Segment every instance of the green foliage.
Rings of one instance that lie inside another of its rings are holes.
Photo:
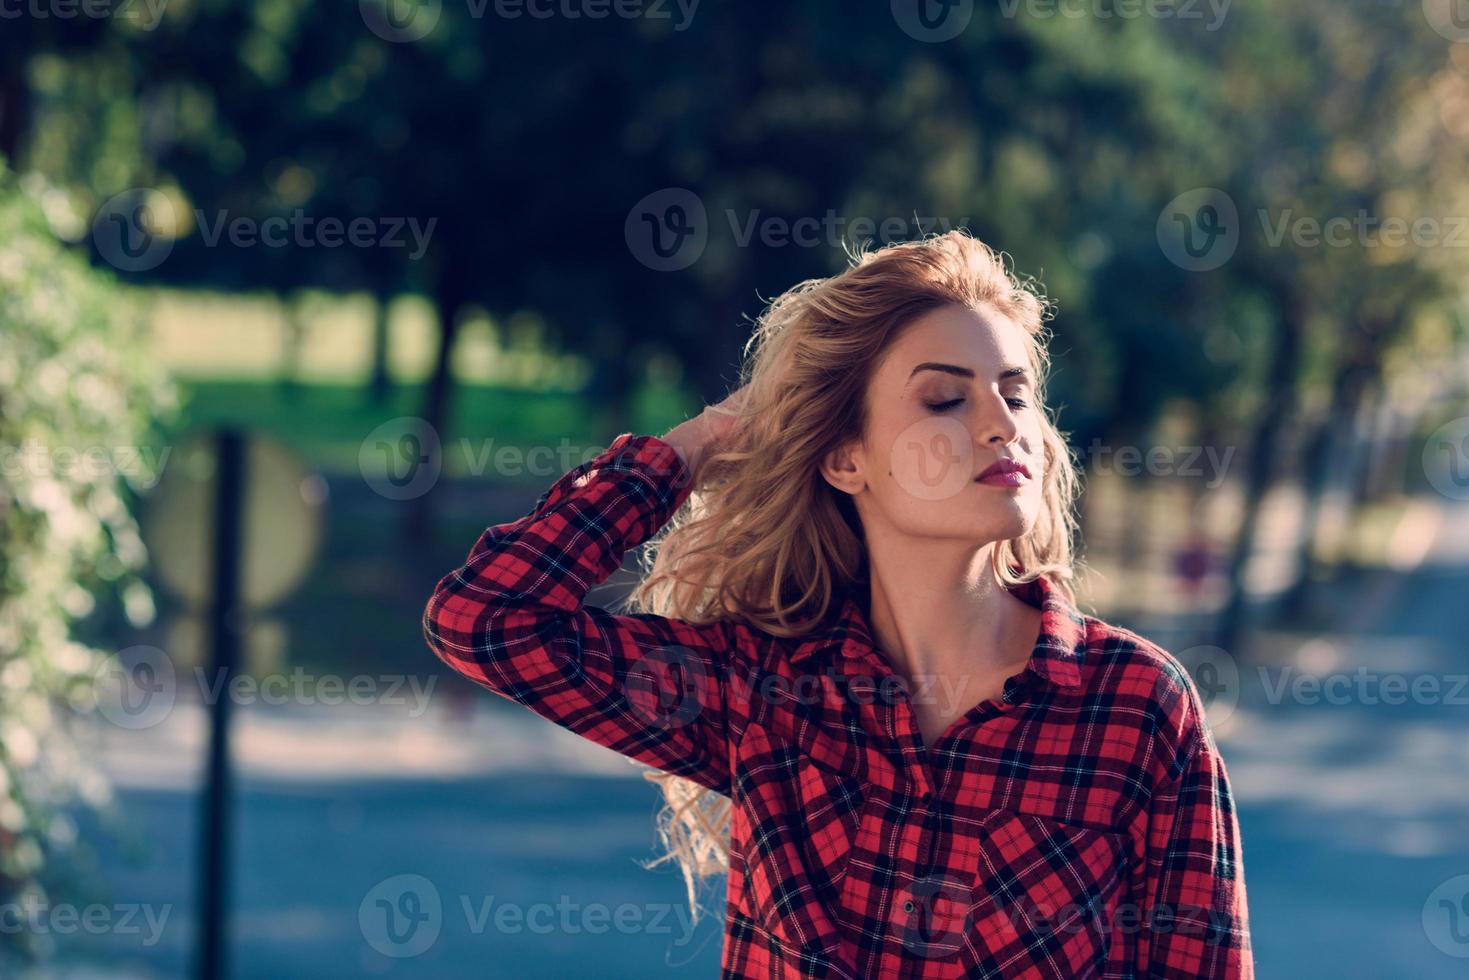
[[[108,791],[71,738],[73,721],[80,718],[106,654],[80,641],[80,628],[103,598],[119,599],[127,616],[139,624],[152,617],[152,598],[139,576],[146,554],[128,505],[132,487],[147,487],[158,477],[135,450],[144,444],[151,420],[171,409],[173,392],[149,353],[139,314],[113,278],[90,267],[83,255],[57,241],[39,201],[56,192],[41,181],[0,172],[0,556],[0,888],[0,901],[46,892],[53,858],[72,844],[76,829],[64,810],[70,803],[101,803]],[[9,952],[31,952],[38,936],[6,929],[0,937]]]

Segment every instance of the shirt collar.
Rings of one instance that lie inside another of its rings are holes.
[[[1027,669],[1060,687],[1073,688],[1081,685],[1080,667],[1086,650],[1086,620],[1061,590],[1045,577],[1041,577],[1009,587],[1011,593],[1042,612],[1039,634]],[[850,660],[878,650],[868,619],[854,590],[850,589],[843,596],[834,625],[817,635],[798,644],[789,659],[792,664],[801,664],[825,651],[838,650],[843,658]]]

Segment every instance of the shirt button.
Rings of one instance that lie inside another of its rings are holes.
[[[914,909],[914,903],[910,900],[905,901],[903,907],[903,911],[911,913]]]

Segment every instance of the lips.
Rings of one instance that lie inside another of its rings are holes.
[[[1012,458],[999,458],[975,478],[977,482],[986,481],[997,478],[1009,478],[1005,482],[1014,482],[1014,474],[1020,474],[1026,479],[1031,478],[1031,473],[1024,463]]]

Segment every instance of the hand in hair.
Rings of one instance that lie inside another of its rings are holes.
[[[697,417],[684,421],[660,438],[676,449],[686,465],[690,467],[710,448],[727,441],[738,423],[748,392],[748,386],[742,386],[714,405],[705,407]]]

